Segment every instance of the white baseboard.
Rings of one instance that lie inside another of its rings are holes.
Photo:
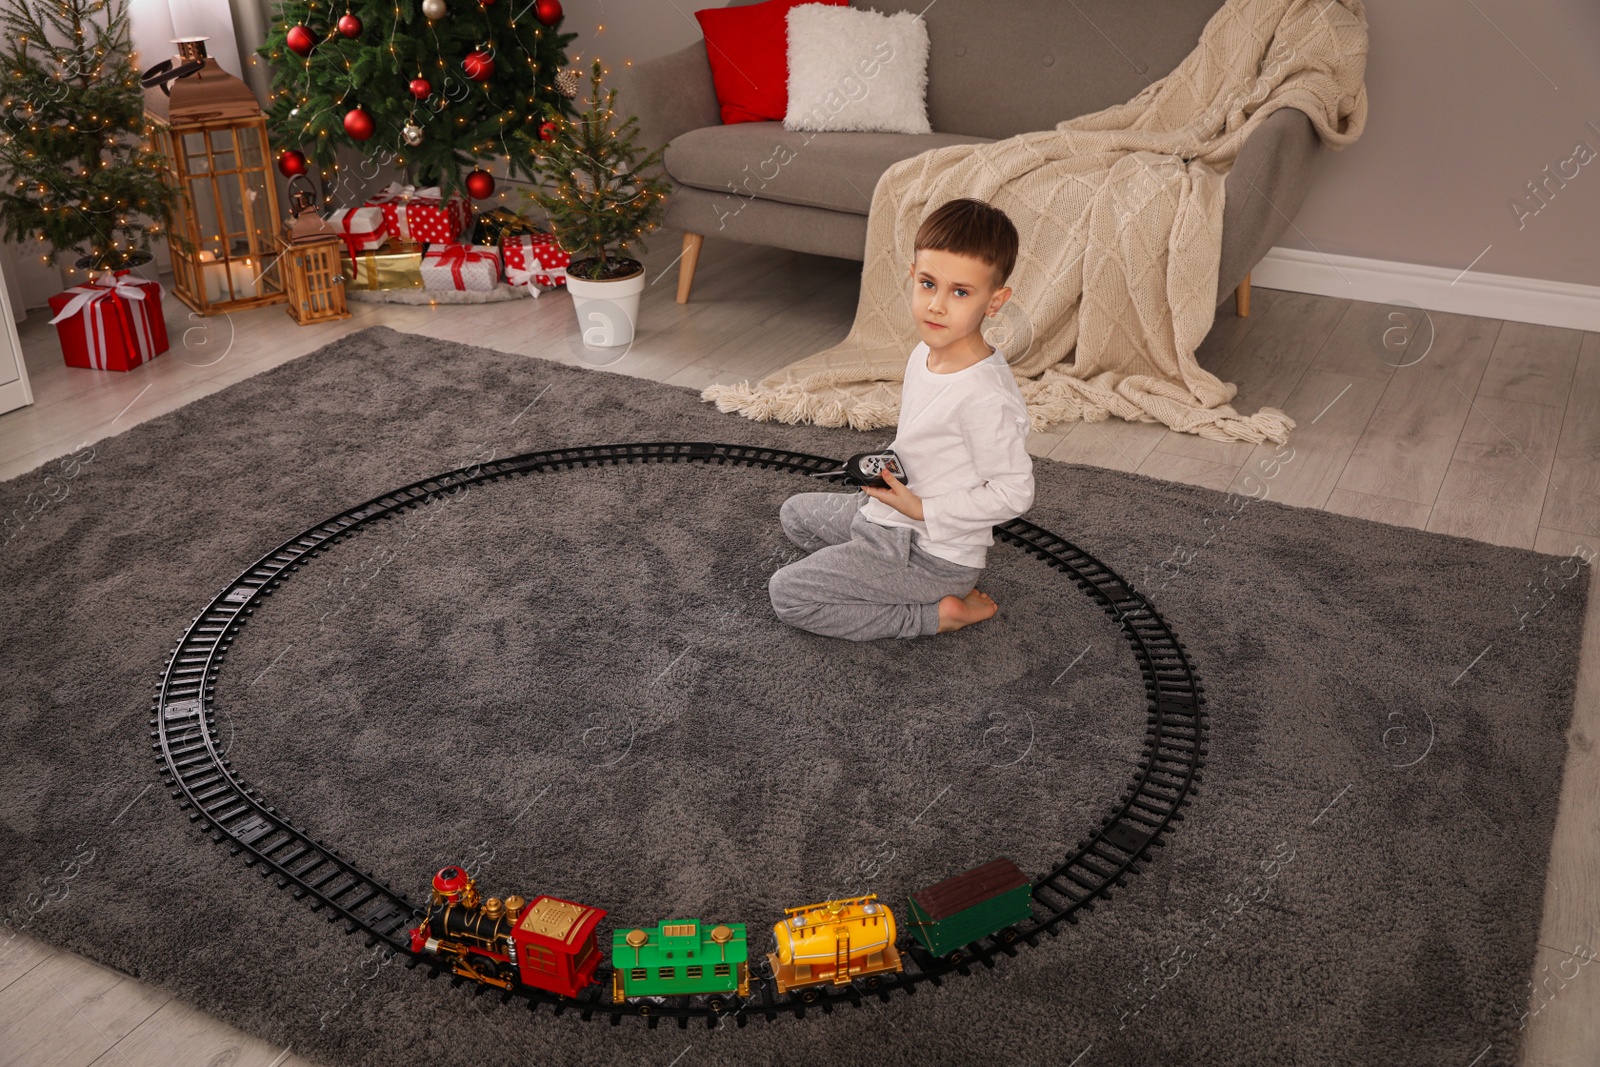
[[[1353,299],[1379,304],[1404,301],[1425,309],[1600,332],[1600,287],[1330,254],[1274,246],[1250,274],[1253,286]]]

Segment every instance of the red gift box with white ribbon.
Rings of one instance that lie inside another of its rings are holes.
[[[535,286],[552,287],[566,284],[566,269],[570,262],[570,255],[561,249],[554,236],[549,233],[508,237],[502,241],[501,250],[508,282],[514,286],[527,285],[536,296],[539,291]]]
[[[447,201],[443,200],[438,186],[419,188],[392,182],[388,187],[365,202],[365,207],[377,207],[383,212],[386,233],[403,241],[431,243],[456,241],[469,231],[472,220],[472,207],[463,197],[453,196]]]
[[[420,269],[425,290],[489,291],[495,289],[500,278],[499,258],[493,249],[452,243],[429,246],[423,254]]]
[[[117,271],[48,298],[67,366],[91,369],[128,371],[170,348],[161,305],[162,289],[159,283],[131,275],[130,271]]]
[[[390,236],[383,210],[377,207],[360,207],[334,210],[326,219],[343,241],[352,259],[358,258],[359,252],[378,249],[384,246]]]

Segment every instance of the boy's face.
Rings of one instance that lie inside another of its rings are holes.
[[[910,271],[912,282],[912,311],[919,337],[932,350],[954,346],[952,353],[987,353],[988,349],[979,332],[986,317],[995,314],[1011,295],[1011,289],[997,285],[993,266],[977,258],[945,250],[921,249],[916,252]]]

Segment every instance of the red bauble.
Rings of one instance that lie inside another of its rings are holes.
[[[306,157],[300,150],[290,149],[284,151],[278,156],[277,163],[278,168],[285,177],[290,177],[307,174],[308,169],[308,162]]]
[[[495,180],[491,174],[480,169],[471,172],[466,176],[465,183],[466,190],[473,199],[482,200],[494,194],[495,188]]]
[[[534,11],[536,17],[541,24],[548,27],[555,26],[563,18],[563,9],[559,0],[537,0]]]
[[[364,141],[372,137],[375,130],[375,125],[372,116],[361,107],[357,107],[346,113],[343,121],[344,129],[349,136],[358,141]]]
[[[481,82],[486,81],[494,74],[495,66],[493,56],[489,53],[481,51],[476,51],[467,55],[463,61],[463,68],[470,79]]]
[[[296,25],[289,29],[286,36],[286,46],[296,54],[302,57],[308,56],[317,43],[316,38],[308,28],[303,25]]]
[[[360,18],[348,12],[337,21],[337,31],[347,38],[358,38],[363,31],[363,24]]]
[[[409,84],[409,90],[414,97],[419,100],[425,100],[431,93],[431,84],[427,79],[419,77],[412,80]]]
[[[552,121],[547,121],[539,125],[538,133],[541,140],[550,141],[554,139],[557,129],[556,123]]]

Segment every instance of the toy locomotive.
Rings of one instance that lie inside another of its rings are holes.
[[[546,895],[527,902],[520,896],[481,899],[474,879],[460,866],[447,866],[435,874],[427,916],[410,933],[412,953],[437,958],[456,975],[507,990],[522,985],[574,998],[599,978],[598,928],[607,911]],[[903,969],[894,913],[871,894],[787,909],[773,928],[775,950],[766,956],[778,992],[814,1001],[823,986],[846,986],[860,979],[870,989]],[[611,1000],[616,1003],[702,995],[719,1012],[732,998],[749,996],[749,948],[745,924],[670,918],[650,928],[611,930]],[[912,939],[931,955],[955,962],[968,945],[988,936],[1015,941],[1018,924],[1030,916],[1031,884],[1012,860],[1000,858],[910,895],[906,909]]]
[[[412,952],[441,957],[455,974],[508,990],[517,983],[573,997],[593,981],[600,958],[596,942],[597,927],[607,912],[550,896],[540,896],[530,905],[519,896],[481,900],[474,880],[459,866],[441,868],[433,880],[430,904],[425,920],[410,932]]]

